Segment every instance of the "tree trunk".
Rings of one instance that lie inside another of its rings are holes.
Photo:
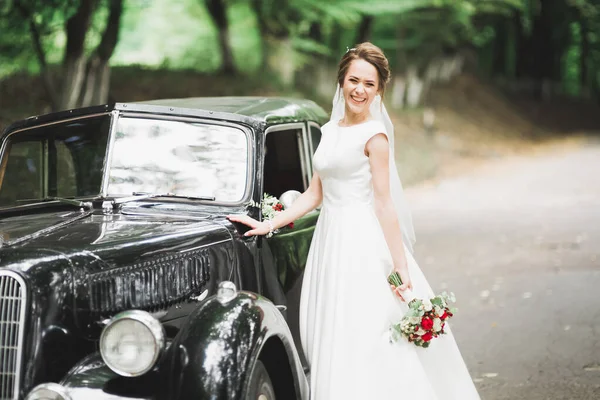
[[[413,108],[419,105],[421,101],[423,93],[424,85],[423,80],[419,77],[418,72],[418,68],[412,64],[407,70],[406,77],[407,81],[406,102],[407,107]]]
[[[260,43],[261,57],[261,67],[265,67],[265,62],[267,55],[266,40],[267,34],[267,30],[266,23],[262,7],[262,0],[252,0],[250,4],[254,11],[257,19],[257,23],[261,39]]]
[[[506,23],[504,19],[500,19],[495,25],[496,36],[493,42],[493,50],[492,73],[493,76],[498,77],[496,76],[504,77],[507,75],[506,72],[507,59],[506,55],[507,51],[507,34]]]
[[[280,39],[269,37],[267,40],[268,53],[267,60],[267,64],[269,71],[273,71],[279,78],[282,84],[287,87],[291,87],[294,85],[296,69],[296,61],[293,46],[290,38]]]
[[[40,33],[30,10],[23,5],[20,1],[15,1],[14,5],[26,21],[27,19],[36,56],[40,66],[40,71],[44,88],[50,103],[52,112],[58,110],[58,97],[52,81],[52,77],[47,64],[46,55],[42,46]]]
[[[533,23],[532,45],[533,51],[533,61],[532,65],[533,69],[533,76],[536,86],[535,95],[540,100],[548,97],[547,89],[552,76],[553,66],[555,61],[554,52],[554,44],[552,40],[552,32],[553,24],[551,12],[552,5],[548,2],[543,2],[540,6],[540,13],[535,19]]]
[[[588,34],[588,29],[586,21],[582,18],[580,22],[581,47],[580,56],[580,77],[581,87],[585,89],[589,88],[589,73],[588,62],[590,55],[590,48]]]
[[[400,74],[393,77],[392,82],[391,104],[394,109],[400,109],[404,108],[405,103],[406,91],[406,78]]]
[[[64,61],[62,81],[63,79],[62,91],[59,106],[59,110],[64,110],[76,108],[79,104],[78,101],[80,97],[82,87],[85,81],[86,69],[86,61],[82,54],[81,56],[70,56]]]
[[[123,0],[111,0],[110,5],[110,12],[108,18],[107,24],[100,43],[92,56],[88,62],[85,89],[82,94],[81,106],[85,106],[94,105],[107,103],[110,83],[110,70],[109,61],[116,47],[118,41]]]
[[[97,0],[81,0],[77,12],[66,22],[66,32],[67,40],[63,64],[63,76],[62,93],[59,105],[59,109],[71,109],[76,107],[80,98],[81,88],[84,83],[86,64],[84,49],[85,38],[90,25],[92,14],[97,4]]]
[[[325,84],[325,88],[321,87],[325,76],[331,84],[333,76],[329,76],[328,59],[321,54],[315,53],[300,55],[301,61],[301,67],[295,71],[294,82],[303,89],[317,93],[320,97],[323,93],[323,89],[331,95],[332,91],[330,88],[331,85]],[[312,22],[309,27],[308,38],[314,42],[322,44],[323,40],[322,26],[320,22]],[[307,63],[306,59],[310,59]]]
[[[363,17],[359,26],[355,42],[355,44],[359,44],[368,41],[371,35],[374,20],[373,16],[363,16]]]
[[[530,47],[531,49],[530,37],[525,33],[521,19],[521,12],[514,12],[513,21],[516,31],[516,56],[515,75],[517,79],[524,79],[532,76],[531,58]]]
[[[229,30],[226,7],[223,0],[205,0],[206,6],[213,19],[218,30],[219,43],[221,48],[222,58],[222,64],[221,69],[224,73],[231,74],[235,74],[235,68],[232,51],[229,38]]]

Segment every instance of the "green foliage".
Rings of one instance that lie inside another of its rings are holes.
[[[581,54],[581,49],[579,45],[581,41],[581,31],[579,23],[571,23],[570,30],[574,45],[569,46],[568,50],[564,53],[562,61],[562,72],[564,89],[566,94],[573,96],[579,95],[581,89],[580,74],[580,66],[579,62]]]
[[[8,0],[0,11],[0,52],[0,77],[19,71],[26,71],[30,73],[39,73],[39,62],[35,52],[31,34],[32,28],[36,30],[41,38],[44,50],[57,51],[54,39],[63,26],[66,19],[74,13],[76,2],[72,0]]]
[[[366,16],[374,20],[369,39],[386,51],[394,70],[399,71],[409,63],[425,68],[432,59],[467,48],[476,49],[481,57],[480,66],[491,73],[500,69],[506,77],[517,76],[517,65],[526,57],[519,53],[521,40],[531,40],[543,7],[552,7],[556,14],[552,34],[548,39],[559,54],[558,62],[565,92],[575,95],[581,92],[582,81],[591,81],[600,93],[600,0],[568,0],[556,3],[537,0],[226,0],[229,25],[228,36],[238,71],[250,74],[262,72],[271,40],[289,42],[295,52],[292,58],[297,67],[311,63],[317,57],[334,61],[355,43],[359,26]],[[137,65],[158,69],[181,69],[213,74],[220,69],[221,57],[218,28],[214,25],[203,0],[124,0],[119,41],[110,63],[119,66]],[[40,72],[40,55],[36,53],[32,36],[32,26],[38,31],[46,63],[56,66],[62,62],[66,43],[65,24],[77,9],[79,0],[0,0],[0,78],[22,70],[34,74]],[[109,0],[96,0],[96,6],[85,42],[86,52],[91,52],[99,42],[107,20]],[[498,69],[498,52],[505,54]]]
[[[145,2],[141,8],[136,0],[128,0],[123,18],[123,29],[114,55],[111,61],[111,65],[127,65],[136,64],[156,68],[185,69],[208,73],[216,71],[220,67],[221,56],[218,44],[218,32],[201,0],[185,0],[177,2],[166,0],[156,0]],[[242,71],[251,72],[256,70],[260,63],[260,37],[257,30],[256,19],[247,2],[235,2],[228,8],[228,16],[230,20],[230,37],[236,61]]]

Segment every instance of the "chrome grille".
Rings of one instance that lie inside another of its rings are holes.
[[[156,258],[131,265],[94,274],[89,276],[89,306],[91,312],[112,313],[130,309],[151,309],[157,307],[163,307],[185,299],[192,295],[200,293],[210,278],[210,262],[207,249]]]
[[[22,278],[18,275],[9,271],[0,271],[0,400],[11,400],[18,399],[21,364],[21,351],[22,347],[26,300],[25,284]]]

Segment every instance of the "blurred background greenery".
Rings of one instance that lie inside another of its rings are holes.
[[[403,177],[409,184],[460,168],[471,167],[476,161],[524,151],[567,135],[581,135],[598,129],[600,96],[600,0],[163,0],[0,0],[0,130],[13,120],[36,114],[102,103],[178,97],[235,95],[276,95],[312,98],[327,109],[335,87],[336,63],[349,46],[368,40],[383,48],[390,60],[394,75],[385,99],[393,114],[400,143],[398,151]]]

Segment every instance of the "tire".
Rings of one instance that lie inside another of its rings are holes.
[[[276,399],[273,385],[267,370],[261,360],[257,360],[255,364],[248,388],[246,400],[274,400]]]

